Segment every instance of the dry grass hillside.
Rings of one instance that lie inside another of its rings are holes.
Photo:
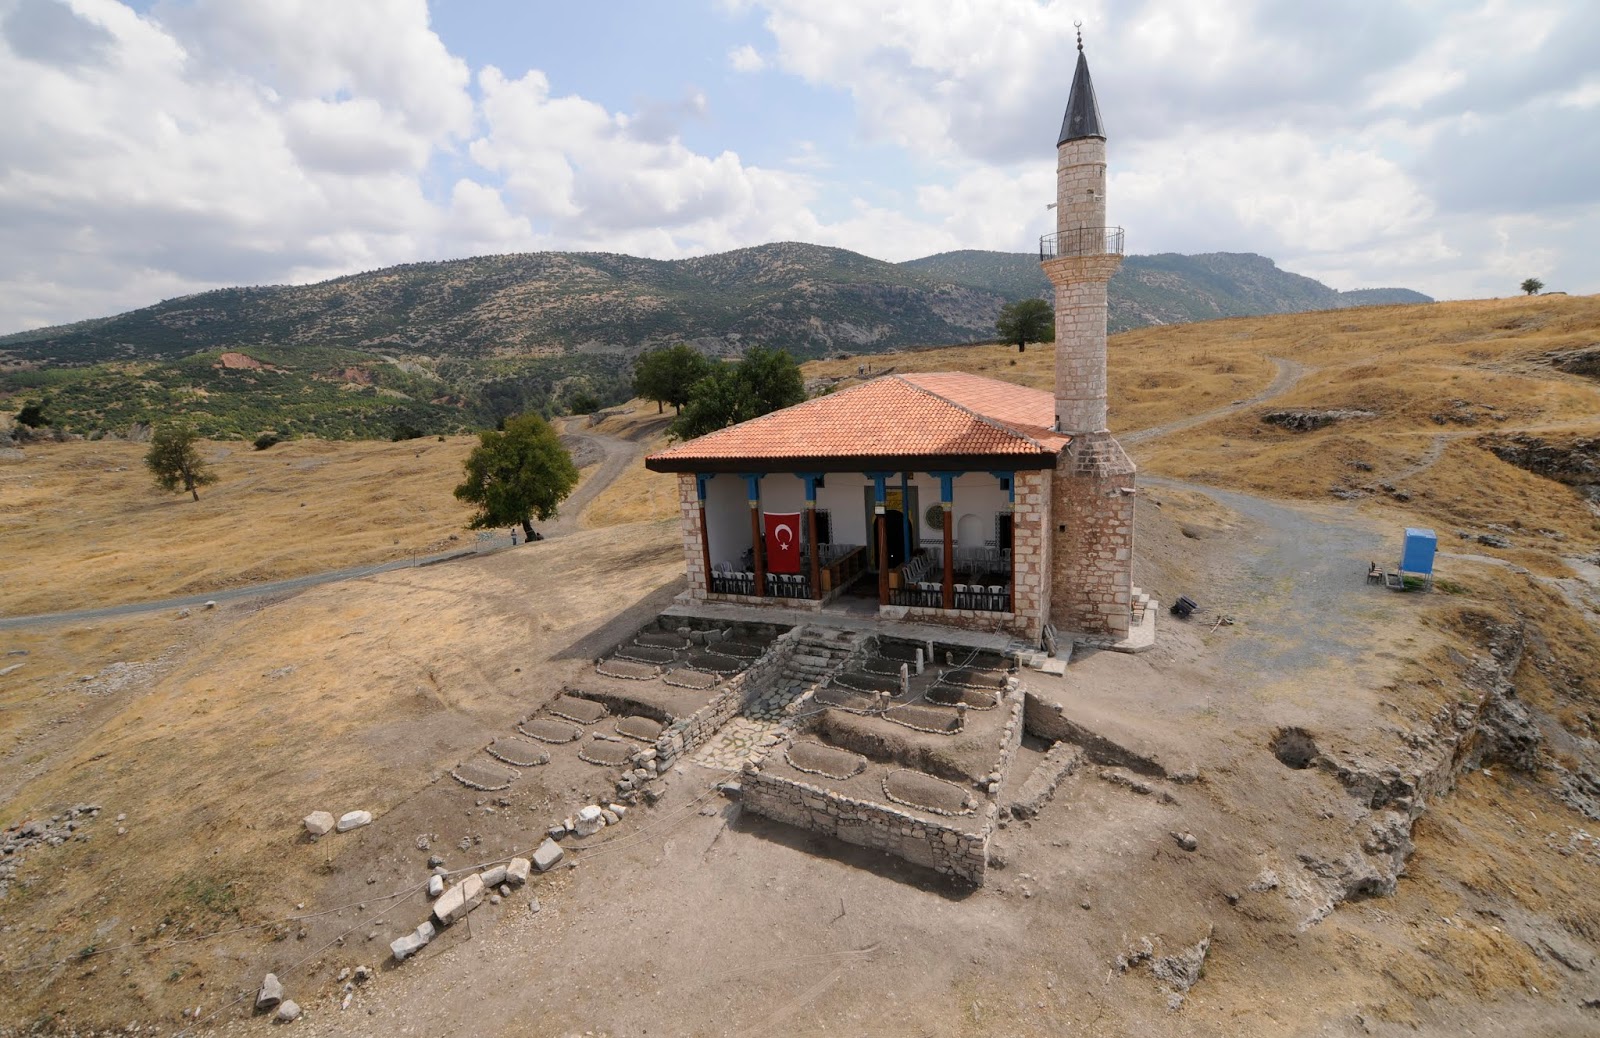
[[[1130,444],[1153,486],[1139,496],[1140,582],[1156,591],[1203,587],[1239,621],[1230,627],[1168,620],[1151,654],[1076,657],[1062,688],[1101,695],[1099,719],[1197,763],[1200,779],[1137,791],[1086,763],[1040,817],[1005,831],[1006,864],[979,893],[945,891],[913,869],[718,810],[711,771],[683,764],[660,805],[631,811],[616,841],[570,849],[578,862],[448,931],[420,960],[377,972],[341,1013],[342,969],[377,964],[426,910],[418,890],[433,852],[455,868],[504,857],[610,785],[602,769],[559,760],[495,795],[461,787],[443,774],[592,669],[593,659],[666,605],[683,584],[673,478],[646,473],[636,456],[662,440],[664,420],[649,403],[567,430],[625,470],[547,543],[201,610],[0,628],[0,827],[46,818],[86,801],[104,808],[61,845],[27,847],[0,893],[0,1035],[140,1026],[143,1033],[250,1033],[270,1027],[239,1004],[273,968],[322,1034],[808,1034],[967,1038],[991,1035],[1577,1034],[1599,1014],[1600,840],[1582,812],[1600,731],[1600,577],[1594,509],[1572,488],[1499,460],[1479,437],[1531,428],[1559,443],[1600,432],[1600,383],[1552,368],[1546,355],[1600,342],[1600,299],[1545,297],[1223,321],[1119,335],[1111,345],[1114,428],[1156,430]],[[150,488],[134,445],[64,443],[0,462],[0,592],[9,615],[201,591],[472,543],[451,492],[470,440],[209,447],[223,480],[196,503]],[[1368,806],[1326,768],[1294,768],[1268,748],[1281,724],[1306,725],[1345,765],[1396,776],[1462,717],[1505,631],[1517,634],[1511,703],[1543,731],[1535,769],[1490,756],[1429,798],[1394,895],[1356,895],[1307,923],[1321,893],[1298,850],[1327,871],[1361,858]],[[1416,520],[1439,526],[1448,557],[1438,595],[1395,595],[1363,585],[1353,550]],[[987,346],[871,357],[876,370],[965,370],[1048,386],[1054,351]],[[1167,952],[1210,939],[1204,974],[1179,1010],[1144,971],[1114,965],[1151,933]],[[373,810],[372,826],[312,843],[299,824],[309,810]],[[1302,433],[1261,421],[1282,410],[1371,412]],[[854,360],[807,365],[809,378],[856,377]],[[1509,548],[1457,541],[1455,529],[1504,537]],[[1186,479],[1249,492],[1250,498],[1172,484]],[[1198,852],[1177,850],[1171,832],[1197,833]],[[1335,577],[1303,599],[1310,568]]]
[[[464,528],[472,512],[451,495],[474,437],[399,442],[294,440],[261,452],[235,442],[202,445],[219,482],[200,491],[200,501],[156,489],[142,461],[147,446],[112,440],[29,445],[18,459],[0,463],[0,617],[62,611],[204,593],[245,585],[471,547],[478,535]]]
[[[1309,500],[1363,499],[1397,520],[1478,534],[1494,523],[1513,530],[1510,549],[1482,548],[1489,554],[1560,573],[1554,558],[1600,545],[1600,529],[1576,492],[1500,460],[1478,443],[1483,434],[1530,428],[1556,440],[1600,433],[1600,381],[1558,370],[1549,357],[1600,343],[1600,297],[1547,296],[1331,311],[1144,329],[1110,339],[1110,409],[1112,430],[1122,436],[1214,411],[1228,412],[1173,434],[1146,437],[1129,447],[1145,473]],[[871,373],[960,370],[1045,389],[1053,382],[1054,347],[1046,343],[1021,352],[999,345],[941,348],[807,363],[805,375],[843,388],[859,381],[858,367],[871,364]],[[672,517],[676,507],[673,476],[649,473],[640,464],[600,496],[583,521],[590,527]],[[653,405],[637,401],[599,428],[635,438],[649,450],[666,442]],[[1368,412],[1310,432],[1294,432],[1263,421],[1263,415],[1282,410]],[[1229,408],[1269,389],[1279,372],[1275,358],[1301,375],[1286,392],[1254,406]]]

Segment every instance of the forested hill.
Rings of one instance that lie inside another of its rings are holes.
[[[802,357],[987,339],[1003,302],[1050,293],[1034,255],[973,251],[946,253],[896,265],[844,250],[796,243],[779,243],[686,260],[659,261],[605,253],[533,253],[403,265],[311,285],[221,289],[168,301],[117,316],[0,337],[0,354],[22,361],[67,364],[178,358],[210,350],[306,346],[430,358],[548,357],[576,353],[632,354],[653,345],[689,340],[709,352],[737,352],[749,342],[782,348]],[[1111,284],[1111,328],[1391,302],[1423,302],[1427,297],[1400,288],[1341,293],[1252,254],[1129,256]]]
[[[1315,280],[1280,269],[1271,259],[1251,253],[1211,253],[1194,255],[1166,254],[1128,256],[1109,286],[1109,325],[1112,332],[1159,324],[1187,323],[1231,316],[1253,316],[1362,306],[1430,302],[1432,298],[1405,288],[1379,288],[1339,291]],[[1052,300],[1051,288],[1034,255],[966,250],[935,255],[902,264],[940,279],[1012,299],[1039,296]]]
[[[736,355],[752,344],[786,349],[799,358],[993,340],[995,318],[1005,302],[1050,293],[1034,255],[960,251],[895,265],[841,249],[780,243],[685,260],[661,261],[604,253],[539,253],[410,264],[309,285],[221,289],[175,299],[113,317],[0,337],[0,412],[47,399],[46,416],[59,431],[111,433],[182,414],[207,436],[254,436],[261,432],[348,438],[469,430],[527,410],[548,413],[615,403],[630,396],[630,359],[645,348],[686,341],[710,355]],[[1110,287],[1113,330],[1223,316],[1337,307],[1356,297],[1286,272],[1259,255],[1129,257]],[[1423,301],[1418,293],[1386,290],[1362,302]]]

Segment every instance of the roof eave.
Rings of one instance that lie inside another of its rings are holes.
[[[854,455],[794,456],[779,458],[680,458],[660,455],[646,456],[645,465],[649,471],[667,473],[770,473],[902,471],[1025,471],[1054,469],[1059,453],[1042,447],[1038,452],[1010,454],[937,454],[858,456]]]

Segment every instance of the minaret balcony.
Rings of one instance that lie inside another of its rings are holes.
[[[1081,257],[1111,255],[1122,256],[1124,247],[1124,231],[1122,227],[1081,227],[1061,231],[1040,237],[1040,262],[1063,257]]]

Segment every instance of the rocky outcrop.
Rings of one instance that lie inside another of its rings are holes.
[[[1527,433],[1482,436],[1477,443],[1503,461],[1573,488],[1592,502],[1600,504],[1600,437],[1576,438],[1557,442]]]

